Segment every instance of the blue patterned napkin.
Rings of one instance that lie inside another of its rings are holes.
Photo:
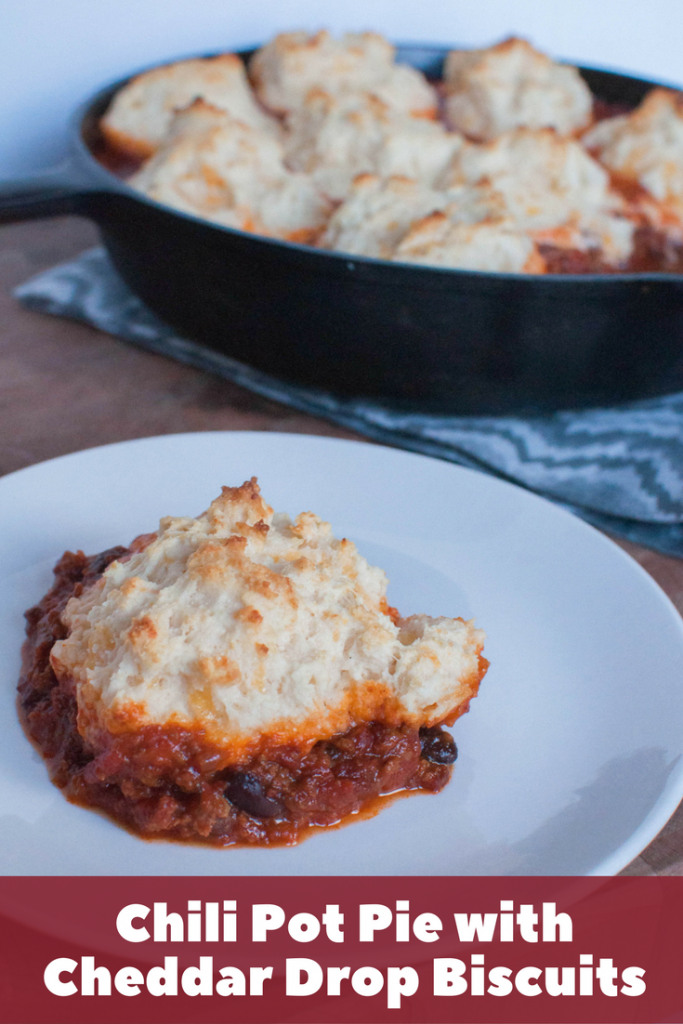
[[[352,429],[377,440],[482,470],[517,483],[559,502],[607,532],[683,558],[683,393],[614,408],[558,413],[536,417],[465,417],[403,413],[377,401],[344,399],[315,389],[288,384],[178,336],[143,306],[114,271],[104,250],[98,247],[29,280],[14,291],[17,298],[29,309],[82,320],[127,341],[219,375],[261,395]]]

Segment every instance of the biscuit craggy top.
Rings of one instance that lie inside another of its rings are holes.
[[[446,114],[451,125],[473,138],[482,141],[492,140],[507,131],[521,127],[536,129],[552,128],[562,135],[570,135],[583,128],[590,122],[592,107],[591,92],[576,68],[556,63],[522,39],[511,38],[487,49],[451,51],[447,58],[444,70],[447,89]]]
[[[583,139],[584,145],[595,151],[604,165],[627,181],[636,182],[659,202],[662,214],[670,213],[679,227],[683,214],[683,98],[680,94],[660,87],[650,91],[638,107],[630,113],[607,119],[597,124]],[[663,224],[671,226],[671,217],[663,216]]]
[[[393,620],[385,600],[387,581],[382,571],[369,565],[348,539],[336,540],[329,525],[307,511],[292,521],[263,502],[255,479],[238,488],[226,488],[200,518],[165,518],[146,548],[111,564],[99,581],[69,602],[63,616],[70,635],[54,645],[51,658],[57,676],[73,678],[79,707],[79,731],[86,737],[137,729],[152,724],[201,728],[211,741],[229,745],[235,760],[272,744],[293,742],[303,747],[369,720],[418,726],[451,721],[463,712],[476,690],[484,665],[480,655],[485,635],[463,620],[422,616]]]

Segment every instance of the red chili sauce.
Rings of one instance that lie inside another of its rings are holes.
[[[150,725],[126,733],[106,736],[97,750],[89,747],[77,729],[77,700],[70,680],[58,680],[48,659],[54,642],[68,635],[61,614],[69,598],[93,583],[112,561],[129,553],[129,549],[117,547],[91,557],[67,552],[55,567],[55,584],[38,605],[27,612],[27,631],[18,701],[24,728],[45,759],[53,782],[76,804],[101,809],[125,827],[146,838],[162,838],[226,846],[238,844],[290,845],[315,828],[335,825],[352,815],[378,811],[384,794],[415,790],[437,793],[448,783],[456,753],[452,737],[441,729],[392,728],[373,721],[315,744],[307,753],[288,745],[273,748],[246,764],[231,767],[225,751],[213,746],[202,731],[173,726]]]

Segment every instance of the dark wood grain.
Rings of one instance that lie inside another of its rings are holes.
[[[11,296],[11,289],[28,277],[97,243],[96,230],[87,222],[73,217],[0,227],[0,474],[81,449],[132,438],[189,431],[220,430],[260,430],[312,434],[359,439],[356,434],[257,396],[229,382],[165,358],[139,350],[85,325],[23,310]],[[624,871],[625,875],[683,874],[683,803],[654,842]],[[626,542],[618,542],[659,584],[683,615],[683,562]]]

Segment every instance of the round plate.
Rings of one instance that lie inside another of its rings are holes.
[[[7,874],[122,874],[273,875],[612,874],[627,864],[658,833],[683,796],[683,620],[649,576],[609,540],[563,510],[510,484],[439,461],[374,445],[307,436],[227,432],[178,435],[127,442],[77,453],[26,469],[0,480],[4,526],[0,546],[0,872]],[[377,817],[315,834],[296,848],[219,849],[140,840],[97,813],[69,804],[49,781],[44,764],[21,731],[14,704],[23,632],[23,614],[50,586],[52,565],[66,548],[95,552],[153,529],[162,515],[197,515],[226,484],[235,485],[256,474],[269,504],[293,515],[309,508],[332,523],[336,536],[349,536],[370,561],[384,568],[390,578],[389,601],[403,613],[473,617],[489,634],[485,652],[492,665],[470,712],[453,727],[460,754],[452,781],[439,796],[415,795],[389,805]]]

